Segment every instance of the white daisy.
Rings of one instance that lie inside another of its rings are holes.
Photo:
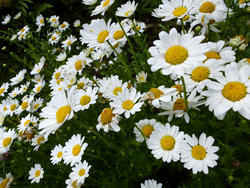
[[[77,181],[77,183],[82,184],[84,183],[86,177],[87,178],[89,175],[89,170],[91,167],[91,165],[88,165],[87,161],[85,160],[82,162],[76,163],[74,167],[73,166],[72,171],[69,176],[70,176],[70,177],[73,181]]]
[[[77,85],[76,83],[77,87],[75,88],[80,89],[87,89],[87,88],[92,86],[92,81],[90,79],[85,77],[81,77],[77,82]]]
[[[66,50],[68,49],[70,52],[71,48],[71,45],[76,41],[77,41],[76,37],[75,37],[72,35],[70,35],[66,40],[62,42],[63,46],[62,44],[62,49],[63,47],[65,51]]]
[[[155,119],[144,119],[137,122],[136,123],[136,127],[134,127],[134,133],[136,137],[136,141],[142,143],[145,139],[143,138],[146,138],[146,142],[147,142],[151,134],[156,128],[157,126],[162,125],[162,124],[158,122],[157,123]],[[138,129],[139,127],[139,131]]]
[[[45,85],[45,81],[41,81],[43,82],[40,82],[36,84],[35,85],[33,89],[33,92],[37,94],[37,93],[41,93],[40,92]]]
[[[3,180],[0,176],[0,187],[5,188],[9,188],[14,179],[12,175],[10,174],[12,173],[7,173],[4,179]]]
[[[53,33],[50,38],[49,41],[49,43],[53,45],[58,43],[60,38],[60,35],[56,33]]]
[[[17,87],[15,87],[12,91],[7,94],[12,98],[14,98],[20,94],[21,94],[21,92],[19,88]]]
[[[103,17],[105,13],[109,7],[113,4],[115,0],[102,0],[100,5],[96,6],[96,8],[92,11],[91,16],[93,16],[101,13],[101,14]]]
[[[27,26],[25,26],[17,33],[18,37],[19,40],[26,39],[27,34],[28,34],[30,29],[29,26],[25,25]]]
[[[141,188],[162,188],[162,184],[161,183],[157,183],[157,181],[153,179],[148,179],[150,180],[145,180],[145,182],[143,183],[141,183]]]
[[[40,164],[35,164],[35,166],[31,168],[29,172],[29,176],[28,179],[31,180],[31,183],[39,183],[40,181],[43,177],[44,171]]]
[[[4,25],[8,24],[10,22],[11,18],[11,17],[8,13],[4,18],[2,22],[0,22]]]
[[[38,134],[40,135],[35,135],[33,139],[32,137],[32,141],[31,145],[34,146],[35,146],[34,149],[34,151],[37,151],[41,145],[45,143],[46,141],[47,143],[48,137],[46,135]]]
[[[190,168],[195,175],[198,172],[203,172],[208,175],[208,167],[212,168],[217,165],[218,155],[214,154],[220,149],[216,146],[212,146],[214,142],[214,138],[210,136],[206,137],[206,134],[202,133],[199,138],[199,141],[193,133],[192,137],[191,138],[188,134],[184,136],[184,141],[181,152],[181,162],[185,163],[184,164],[184,167],[190,170]]]
[[[38,99],[34,99],[31,103],[31,111],[32,113],[38,110],[43,104],[44,100],[41,98],[36,98]]]
[[[20,106],[18,108],[16,112],[18,114],[20,114],[24,111],[30,111],[31,107],[31,105],[30,105],[34,98],[34,95],[32,95],[26,96],[28,95],[24,96],[22,99],[22,102]]]
[[[28,89],[30,84],[30,83],[31,82],[26,82],[26,84],[21,85],[19,91],[22,96]]]
[[[146,83],[147,77],[147,73],[143,71],[139,72],[136,76],[136,79],[137,83]]]
[[[10,79],[11,83],[9,84],[12,86],[17,84],[21,82],[24,78],[25,74],[27,71],[28,70],[24,69],[22,70],[14,77]]]
[[[78,19],[74,21],[73,26],[76,27],[80,27],[81,21]]]
[[[51,162],[53,165],[57,164],[63,159],[64,149],[62,146],[63,145],[58,144],[60,145],[56,145],[52,151],[51,149],[51,159],[50,157]]]
[[[0,130],[0,154],[2,154],[8,152],[13,141],[17,136],[14,129],[10,129],[7,131],[3,130],[6,128],[2,128],[4,129]]]
[[[74,181],[71,179],[67,179],[65,182],[67,186],[65,187],[68,188],[80,188],[81,186],[82,185],[76,182],[78,181]]]
[[[30,73],[31,75],[38,74],[39,74],[44,65],[45,61],[46,61],[44,56],[43,55],[40,59],[40,61],[36,64],[34,66],[31,72]]]
[[[17,128],[19,132],[24,132],[25,130],[29,130],[30,128],[30,126],[29,126],[31,123],[31,114],[28,114],[26,117],[22,118],[20,123]]]
[[[148,148],[152,150],[151,152],[154,156],[157,160],[158,159],[162,158],[163,162],[165,162],[170,163],[172,160],[176,162],[180,159],[180,150],[183,144],[183,140],[184,134],[181,130],[180,132],[178,126],[172,126],[172,128],[168,122],[165,126],[157,126],[150,136],[147,143],[148,147]]]
[[[69,28],[69,23],[65,21],[61,24],[60,24],[58,28],[59,28],[59,31],[62,31],[60,32],[65,31]]]
[[[57,129],[67,120],[71,119],[73,116],[73,110],[75,103],[74,94],[70,91],[66,94],[68,95],[67,97],[64,91],[58,91],[56,95],[53,96],[51,100],[47,105],[47,106],[43,108],[41,113],[40,116],[45,119],[41,121],[39,125],[39,129],[42,131],[39,133],[49,135],[50,133],[54,134]]]
[[[9,87],[9,83],[5,82],[7,83],[3,83],[0,88],[0,96],[4,96],[4,93],[7,92],[7,91]]]
[[[96,128],[98,131],[103,128],[104,132],[108,132],[110,130],[117,132],[119,132],[120,131],[119,122],[121,118],[116,114],[114,114],[112,109],[110,108],[104,108],[98,118],[98,125],[97,123]]]
[[[55,28],[56,27],[59,25],[59,16],[54,15],[50,17],[48,21],[50,24],[50,26]]]
[[[5,119],[5,114],[3,112],[2,113],[0,109],[0,128],[3,124]],[[0,106],[1,106],[1,105],[0,104]]]
[[[67,56],[65,52],[60,53],[57,57],[56,60],[57,61],[64,61],[65,60]]]
[[[74,106],[74,111],[79,112],[77,111],[88,109],[91,104],[95,104],[98,97],[97,94],[98,88],[94,88],[88,87],[85,91],[83,90],[77,90],[75,95],[76,101],[75,108]]]
[[[187,68],[198,62],[202,61],[206,58],[204,54],[207,50],[206,45],[200,42],[206,37],[200,36],[193,37],[193,35],[188,33],[183,35],[179,34],[175,28],[170,30],[169,34],[164,31],[160,32],[159,35],[160,40],[154,41],[155,46],[149,48],[149,51],[153,57],[149,58],[147,62],[151,65],[151,71],[154,72],[160,70],[163,75],[170,75],[173,79],[180,76],[183,76]]]
[[[98,1],[96,0],[82,0],[82,3],[86,5],[93,5]]]
[[[206,104],[209,108],[210,111],[214,111],[214,115],[220,120],[224,119],[226,112],[232,108],[234,112],[237,111],[244,117],[250,121],[250,82],[249,78],[250,72],[250,67],[247,65],[240,67],[234,62],[226,66],[225,71],[225,77],[221,74],[216,77],[217,82],[213,81],[207,82],[208,91],[203,91],[203,95],[207,96]]]
[[[34,79],[33,77],[32,82],[37,83],[42,82],[44,79],[44,75],[36,74],[35,73]]]
[[[36,24],[38,27],[37,31],[39,32],[42,26],[43,27],[45,25],[44,22],[45,21],[43,16],[40,14],[40,15],[36,17]]]
[[[135,4],[135,1],[132,2],[128,1],[128,2],[122,5],[120,6],[122,7],[118,7],[116,12],[115,15],[119,17],[129,17],[133,15],[136,9],[138,4]]]
[[[127,88],[123,88],[125,89],[121,92],[118,92],[118,95],[111,98],[114,101],[110,102],[111,107],[114,108],[113,112],[118,114],[122,114],[124,113],[126,118],[130,118],[130,114],[135,114],[135,112],[141,111],[141,108],[143,104],[143,102],[138,102],[138,101],[141,97],[141,93],[136,91],[135,87],[130,90]]]
[[[65,147],[63,158],[65,164],[69,164],[72,166],[76,163],[80,162],[82,158],[82,156],[84,152],[88,145],[89,144],[85,143],[84,142],[85,137],[81,137],[81,135],[79,134],[75,135],[74,135],[65,143]]]
[[[18,12],[14,17],[14,19],[19,19],[21,15],[21,12]]]
[[[16,99],[7,98],[4,102],[4,106],[5,104],[7,108],[6,107],[5,115],[12,116],[16,113],[16,110],[19,104],[18,100]]]

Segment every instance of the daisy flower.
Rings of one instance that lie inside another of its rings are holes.
[[[160,32],[159,35],[160,40],[154,41],[155,46],[149,48],[149,52],[153,57],[149,58],[147,62],[151,65],[151,71],[154,72],[160,70],[163,75],[171,75],[171,78],[175,79],[177,77],[183,76],[187,68],[201,61],[205,60],[206,56],[203,54],[208,51],[206,45],[200,42],[206,37],[200,36],[193,37],[193,35],[189,33],[183,35],[179,34],[175,28],[172,28],[168,34],[164,31]]]
[[[11,98],[15,98],[17,95],[21,94],[21,92],[19,88],[17,87],[15,88],[10,92],[8,94]]]
[[[138,101],[141,97],[141,93],[136,91],[135,87],[130,90],[127,88],[123,88],[125,89],[121,92],[118,92],[118,95],[111,98],[114,101],[110,102],[111,107],[114,108],[113,112],[118,114],[122,114],[124,113],[126,118],[127,118],[131,117],[129,116],[135,114],[135,112],[141,111],[141,108],[143,104],[143,102],[138,102]]]
[[[67,56],[65,52],[60,53],[57,57],[56,60],[57,61],[64,61],[65,60]]]
[[[59,25],[58,29],[59,27],[59,31],[62,31],[60,32],[65,31],[69,28],[69,23],[65,21],[60,25]]]
[[[133,15],[136,9],[138,4],[135,4],[135,1],[132,2],[128,1],[128,2],[122,5],[120,5],[122,6],[118,8],[115,14],[116,16],[121,17],[129,17]]]
[[[66,40],[62,42],[62,49],[63,47],[65,51],[66,50],[68,49],[70,52],[71,48],[71,45],[76,41],[77,41],[76,37],[75,37],[72,35],[70,35]]]
[[[10,22],[11,18],[11,17],[8,13],[4,18],[4,19],[1,23],[4,25],[8,24]]]
[[[101,14],[103,17],[105,13],[109,7],[113,4],[115,0],[102,0],[100,5],[99,5],[92,11],[91,16],[93,16],[101,13]]]
[[[118,93],[121,93],[126,87],[127,89],[128,83],[122,83],[122,80],[119,80],[118,76],[111,76],[109,80],[108,78],[108,81],[104,82],[104,86],[103,84],[99,91],[101,91],[99,92],[103,93],[103,97],[106,97],[110,99],[114,96],[118,96]],[[105,91],[103,92],[101,92],[104,88],[105,88]]]
[[[140,72],[136,75],[136,79],[137,83],[146,83],[147,77],[147,73],[146,73],[143,71]]]
[[[82,156],[84,152],[88,145],[89,144],[85,143],[84,142],[85,137],[81,137],[81,135],[79,134],[75,135],[74,135],[65,143],[63,159],[65,164],[69,164],[72,166],[76,163],[80,162],[82,158]]]
[[[189,15],[190,10],[193,9],[196,2],[195,1],[181,0],[182,1],[173,0],[167,1],[169,0],[162,0],[162,3],[164,4],[160,4],[158,8],[154,9],[154,11],[151,15],[158,18],[162,18],[162,21],[168,21],[176,18],[179,20],[185,21],[189,19],[191,15]]]
[[[0,88],[0,96],[4,96],[4,93],[7,92],[7,91],[9,87],[9,83],[5,82],[7,83],[3,83]]]
[[[232,47],[225,47],[225,41],[219,40],[221,41],[215,42],[208,42],[207,45],[208,49],[209,47],[209,51],[205,53],[206,57],[207,58],[203,61],[205,62],[211,60],[209,59],[214,59],[220,63],[221,64],[225,64],[230,62],[234,62],[236,58],[235,55],[235,51],[233,51]]]
[[[38,33],[41,29],[41,26],[42,28],[45,24],[44,23],[44,18],[40,13],[40,15],[36,17],[36,24],[38,27],[37,31]]]
[[[44,79],[44,75],[36,74],[35,73],[34,79],[33,77],[32,82],[37,83],[42,82]]]
[[[30,111],[31,107],[31,105],[30,105],[34,98],[34,96],[32,95],[26,96],[28,95],[24,96],[22,99],[22,102],[20,106],[19,106],[17,110],[17,114],[19,114],[26,110],[26,111]]]
[[[2,113],[0,109],[0,127],[3,125],[5,117],[5,114],[3,112]],[[0,104],[0,106],[1,106],[1,105]]]
[[[65,182],[67,186],[65,187],[68,188],[80,188],[81,186],[82,185],[76,182],[78,181],[74,181],[71,179],[67,179]]]
[[[24,78],[24,76],[27,71],[28,70],[24,69],[22,70],[14,77],[10,79],[11,83],[9,84],[12,86],[17,84],[21,82]]]
[[[13,141],[17,136],[14,129],[10,129],[6,132],[4,129],[4,127],[2,132],[0,129],[0,154],[2,154],[8,152]]]
[[[56,145],[52,151],[51,149],[51,159],[50,157],[51,162],[53,165],[57,164],[63,159],[64,149],[62,146],[63,145],[58,144],[60,145]]]
[[[5,178],[4,179],[0,177],[0,187],[3,188],[9,188],[11,184],[12,183],[14,178],[13,177],[11,174],[12,173],[7,173]]]
[[[19,91],[22,96],[28,89],[30,84],[30,83],[31,82],[26,82],[26,84],[21,85]]]
[[[196,174],[198,172],[203,172],[208,175],[208,167],[212,168],[217,165],[218,155],[214,154],[220,149],[216,146],[212,146],[214,142],[214,138],[210,136],[206,137],[206,133],[202,133],[198,140],[194,134],[193,134],[191,138],[189,135],[185,135],[184,138],[184,142],[182,146],[181,155],[181,160],[184,164],[184,168],[191,169],[192,169],[193,174]]]
[[[34,99],[31,103],[31,111],[32,113],[36,111],[42,106],[44,101],[43,100],[42,98],[36,98],[38,99]]]
[[[157,183],[157,181],[153,179],[148,179],[150,180],[145,180],[145,182],[143,183],[141,183],[141,188],[162,188],[162,184],[161,183]]]
[[[240,60],[238,64],[240,68],[241,67],[245,65],[250,66],[250,58],[246,59],[248,58],[244,58]]]
[[[75,27],[79,27],[81,23],[82,22],[78,19],[74,21],[73,26]]]
[[[134,133],[136,137],[136,141],[141,143],[145,140],[144,137],[146,138],[146,142],[147,142],[150,136],[157,126],[162,125],[162,124],[158,122],[157,123],[155,119],[144,119],[137,122],[136,121],[136,126],[138,127],[134,127]],[[138,129],[139,127],[140,131]]]
[[[17,33],[18,37],[19,40],[26,39],[26,37],[30,29],[27,25],[25,26]]]
[[[120,131],[120,127],[118,125],[120,120],[120,116],[117,116],[119,115],[113,113],[113,109],[109,108],[104,108],[98,118],[98,125],[97,123],[96,128],[98,131],[103,128],[104,132],[108,132],[110,130],[117,132],[118,132]]]
[[[147,143],[148,147],[148,148],[152,150],[151,152],[154,156],[157,160],[158,159],[162,158],[163,162],[165,162],[170,163],[172,160],[176,162],[180,159],[180,150],[183,144],[183,140],[184,134],[181,130],[180,132],[178,126],[172,126],[172,128],[168,122],[165,126],[157,126],[150,136]]]
[[[19,104],[18,100],[16,99],[9,99],[8,101],[9,105],[8,103],[9,106],[7,107],[8,109],[6,113],[7,114],[10,116],[12,116],[15,112],[16,114],[16,110]]]
[[[14,19],[19,19],[21,15],[21,12],[18,12],[14,17]]]
[[[88,109],[91,104],[95,104],[98,97],[96,93],[97,93],[98,89],[99,88],[94,88],[88,87],[85,91],[83,90],[77,90],[75,95],[76,101],[75,108],[74,106],[74,111],[79,112],[77,111]]]
[[[50,133],[54,134],[57,129],[67,120],[71,119],[73,116],[73,110],[75,103],[74,95],[71,91],[67,92],[68,96],[67,97],[64,91],[58,91],[56,95],[53,96],[51,100],[47,105],[47,106],[43,108],[41,113],[40,116],[45,119],[41,121],[39,125],[39,129],[41,130],[40,134],[44,134],[49,135]]]
[[[204,63],[200,62],[199,64],[193,66],[188,69],[187,69],[186,73],[183,77],[185,81],[186,87],[187,92],[197,91],[197,92],[201,93],[204,88],[205,88],[206,84],[206,82],[210,79],[216,79],[216,75],[220,73],[219,72],[224,70],[224,66],[223,66],[218,62],[215,60],[211,60],[213,61],[207,61]]]
[[[31,124],[31,114],[28,114],[27,116],[21,119],[21,123],[19,124],[17,128],[19,132],[23,132],[28,129],[29,129],[29,125]]]
[[[32,141],[31,145],[34,146],[35,146],[34,149],[34,151],[37,151],[41,145],[41,144],[45,144],[43,143],[47,142],[48,138],[46,135],[38,134],[40,135],[35,135],[33,139],[32,137]]]
[[[56,27],[59,25],[59,16],[54,15],[50,17],[48,21],[50,24],[50,26],[55,28]]]
[[[73,181],[77,181],[77,183],[82,184],[84,183],[86,177],[87,178],[89,175],[89,170],[91,167],[91,165],[88,165],[87,161],[85,160],[82,162],[76,163],[74,167],[73,166],[72,171],[69,176],[70,176],[70,177]]]
[[[86,5],[93,5],[98,1],[96,0],[82,0],[82,3]]]
[[[78,81],[76,85],[78,86],[75,88],[80,89],[87,89],[87,88],[92,86],[92,83],[90,79],[85,77],[81,77]]]
[[[189,123],[190,119],[188,114],[186,110],[186,106],[184,98],[182,94],[181,97],[173,97],[170,101],[161,103],[161,109],[165,110],[165,111],[158,114],[159,115],[168,115],[168,121],[171,122],[174,116],[178,118],[183,117],[183,115],[186,122],[187,123]],[[195,91],[190,93],[187,99],[188,107],[188,109],[194,109],[199,110],[198,106],[203,105],[205,102],[205,100],[202,100],[203,96],[202,95],[198,96],[196,96],[196,92]]]
[[[44,65],[45,61],[46,61],[44,56],[43,55],[40,59],[40,60],[36,65],[35,63],[34,67],[30,73],[31,75],[38,74],[39,74]]]
[[[29,176],[28,179],[31,180],[31,183],[39,183],[40,181],[43,177],[44,171],[40,164],[35,164],[35,166],[31,168],[29,172]]]
[[[50,38],[49,41],[49,43],[53,45],[58,43],[60,38],[60,35],[56,33],[53,33]]]
[[[110,19],[106,25],[106,21],[105,23],[104,19],[95,19],[97,20],[92,20],[90,25],[86,24],[83,25],[83,29],[81,30],[80,31],[81,38],[80,39],[82,44],[87,44],[89,48],[99,49],[103,50],[108,48],[108,44],[105,41],[109,39],[110,31],[110,25],[111,21]]]
[[[203,91],[203,95],[207,96],[206,104],[204,105],[209,106],[209,111],[214,111],[214,115],[220,120],[224,119],[226,112],[232,108],[234,112],[237,111],[244,117],[250,121],[250,82],[249,78],[250,72],[250,67],[247,65],[240,67],[234,62],[226,66],[225,71],[225,76],[221,74],[216,77],[217,82],[213,81],[207,82],[208,91]]]
[[[34,86],[33,91],[34,92],[37,94],[38,93],[40,93],[40,92],[44,86],[45,85],[45,81],[43,81],[38,83]]]

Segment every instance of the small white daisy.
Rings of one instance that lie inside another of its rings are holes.
[[[24,132],[25,130],[29,130],[30,128],[29,127],[31,126],[29,126],[31,123],[31,114],[26,115],[28,116],[22,118],[20,123],[17,128],[19,132]]]
[[[128,1],[128,2],[122,5],[120,6],[122,7],[118,7],[116,12],[115,15],[119,17],[129,17],[133,15],[136,9],[138,4],[135,4],[135,1],[132,2]]]
[[[101,13],[101,14],[103,17],[105,13],[109,7],[113,4],[115,0],[102,0],[100,5],[96,6],[96,8],[92,11],[91,16],[93,16]]]
[[[74,21],[73,26],[76,27],[80,27],[81,21],[78,19]]]
[[[141,188],[162,188],[162,184],[161,183],[157,183],[157,181],[153,179],[148,179],[150,180],[145,180],[145,182],[143,183],[141,183]]]
[[[203,172],[208,175],[208,167],[212,168],[217,165],[218,155],[214,154],[220,149],[216,146],[212,146],[214,142],[214,138],[210,136],[206,137],[206,133],[202,133],[199,138],[199,141],[193,133],[192,137],[191,138],[188,134],[184,136],[184,141],[181,152],[181,162],[185,163],[184,164],[184,167],[190,170],[190,168],[195,175],[198,172]]]
[[[143,71],[140,72],[136,75],[136,79],[137,83],[146,83],[147,77],[147,73],[146,73]]]
[[[63,145],[58,144],[60,145],[56,145],[52,151],[51,149],[51,159],[50,157],[51,162],[53,165],[57,164],[63,159],[64,149],[62,146]]]
[[[60,53],[57,57],[56,60],[57,61],[64,61],[65,60],[67,56],[65,52]]]
[[[36,24],[38,27],[37,31],[39,32],[42,26],[43,27],[45,25],[44,22],[45,21],[43,16],[40,14],[40,15],[36,17]]]
[[[1,131],[0,129],[0,154],[2,154],[8,152],[13,141],[17,136],[14,129],[9,129],[7,132],[3,129],[5,129],[4,127]]]
[[[27,71],[28,70],[24,69],[22,70],[14,77],[10,79],[11,83],[10,84],[11,86],[15,85],[19,83],[23,80],[25,75]]]
[[[89,144],[85,143],[84,142],[85,137],[81,137],[81,135],[79,134],[75,135],[74,135],[65,143],[63,159],[65,164],[69,164],[70,162],[70,166],[72,166],[76,163],[80,162],[82,158],[82,156],[84,152],[88,145]]]
[[[35,166],[31,168],[29,172],[29,176],[28,179],[31,180],[31,183],[39,183],[40,181],[43,177],[44,171],[40,164],[35,164]]]
[[[44,100],[41,98],[36,98],[38,99],[34,99],[31,103],[31,112],[34,112],[38,110],[43,104]]]
[[[49,43],[53,45],[58,43],[60,38],[60,35],[56,33],[53,33],[50,38],[49,41]]]
[[[65,182],[67,186],[65,187],[68,188],[81,188],[81,184],[77,183],[77,181],[73,181],[72,179],[67,179]]]
[[[30,73],[31,75],[38,74],[39,74],[44,65],[45,61],[46,61],[44,56],[43,55],[40,59],[40,61],[36,64],[34,66],[31,72]]]
[[[70,177],[73,181],[77,181],[77,183],[82,184],[84,183],[86,177],[87,178],[89,175],[89,171],[91,167],[91,165],[88,165],[87,161],[85,160],[82,162],[76,163],[74,167],[73,166],[72,171],[69,176],[70,176]]]
[[[34,149],[34,151],[37,151],[41,145],[48,141],[48,137],[46,135],[38,134],[40,135],[35,135],[33,139],[32,137],[32,141],[31,145],[34,146],[35,146]]]
[[[35,85],[33,89],[33,92],[37,94],[37,93],[41,93],[40,92],[45,85],[45,81],[41,81],[43,82],[40,82],[36,84]]]
[[[12,17],[8,14],[9,15],[6,15],[1,23],[4,25],[8,24],[10,22],[11,18]]]
[[[12,173],[7,173],[4,179],[0,177],[0,187],[3,188],[9,188],[14,179],[12,175],[10,174]]]
[[[68,49],[70,52],[71,48],[71,45],[76,41],[77,41],[76,37],[75,37],[72,35],[70,35],[66,40],[62,42],[62,49],[63,47],[65,51],[66,50]]]
[[[67,30],[69,27],[69,23],[65,21],[61,24],[60,24],[58,28],[59,28],[59,32],[60,30],[61,32]]]
[[[56,27],[59,25],[59,16],[54,15],[50,17],[48,21],[50,24],[50,26],[55,28]]]
[[[7,92],[7,91],[9,87],[9,83],[5,82],[7,83],[3,83],[0,88],[0,96],[4,96],[4,93]]]

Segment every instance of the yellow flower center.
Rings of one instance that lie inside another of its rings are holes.
[[[171,136],[167,135],[163,137],[162,137],[160,141],[161,147],[165,150],[169,151],[173,149],[175,145],[175,139]]]
[[[69,41],[68,40],[67,45],[71,45],[71,43],[73,42]]]
[[[11,106],[10,104],[10,110],[13,111],[15,110],[17,105],[16,104],[12,104]]]
[[[113,94],[117,96],[118,94],[118,92],[122,92],[122,88],[121,87],[117,87],[113,90]]]
[[[239,4],[243,4],[247,1],[245,0],[239,0],[238,3]]]
[[[3,139],[2,144],[5,148],[6,147],[10,145],[12,140],[12,138],[10,137],[5,137],[7,138]]]
[[[197,145],[193,147],[191,151],[191,153],[194,159],[195,158],[197,160],[203,160],[206,156],[206,150],[203,146],[199,145]]]
[[[58,80],[61,74],[62,73],[58,72],[56,73],[55,73],[54,77],[57,81]]]
[[[157,88],[152,88],[148,91],[151,92],[153,94],[155,99],[160,97],[163,93],[162,91]]]
[[[56,18],[52,18],[51,21],[54,22],[56,21]]]
[[[62,24],[61,27],[61,28],[65,28],[66,26],[66,24]]]
[[[57,123],[61,123],[64,122],[65,118],[71,113],[71,107],[68,105],[61,107],[57,110],[56,115],[56,117]]]
[[[174,102],[173,109],[174,110],[181,110],[185,111],[186,109],[186,107],[184,98],[180,98],[178,99]]]
[[[78,173],[80,175],[78,176],[83,176],[85,173],[85,169],[80,169]]]
[[[36,170],[35,175],[35,177],[39,177],[41,173],[41,171],[40,170]]]
[[[192,71],[191,78],[196,82],[200,82],[206,79],[208,79],[209,75],[210,75],[210,71],[207,67],[199,66],[197,67]]]
[[[119,31],[114,32],[113,37],[115,40],[118,40],[124,37],[124,34],[122,30],[117,30]]]
[[[24,110],[28,108],[28,103],[29,102],[26,101],[22,102],[21,106],[22,110]]]
[[[26,30],[23,28],[22,27],[21,32],[24,32]]]
[[[38,103],[34,105],[34,109],[36,109],[40,106],[39,105]]]
[[[41,144],[39,143],[44,142],[45,138],[44,140],[44,136],[41,136],[37,138],[37,144]]]
[[[61,151],[57,153],[57,158],[61,158],[63,154]]]
[[[128,11],[123,15],[128,16],[132,11],[132,10],[130,10]]]
[[[85,96],[82,96],[80,100],[80,104],[83,106],[87,105],[90,101],[92,99],[87,95],[83,95]]]
[[[106,0],[103,4],[102,6],[105,7],[109,5],[110,1],[111,0]]]
[[[239,101],[246,96],[247,92],[247,88],[243,83],[239,82],[230,82],[226,84],[222,90],[222,95],[229,100],[234,101],[232,102]]]
[[[166,51],[165,56],[165,61],[170,64],[173,65],[177,65],[182,63],[187,59],[188,55],[188,51],[183,46],[179,45],[175,45],[171,47]]]
[[[177,85],[173,85],[172,88],[176,88],[179,93],[181,93],[183,91],[182,86],[181,84],[175,84]]]
[[[42,87],[43,86],[39,86],[36,90],[37,93],[39,93]]]
[[[44,22],[43,18],[42,20],[41,18],[40,23],[43,24]]]
[[[206,53],[205,52],[206,58],[203,62],[205,62],[209,59],[221,59],[220,55],[216,52],[214,51],[210,51]]]
[[[101,113],[100,121],[105,125],[106,124],[111,123],[112,119],[115,115],[112,113],[112,109],[110,108],[105,108]]]
[[[77,89],[82,89],[85,85],[85,83],[83,82],[79,82],[77,85]]]
[[[10,179],[11,178],[5,178],[0,184],[0,188],[7,188],[7,184],[9,183]]]
[[[7,107],[5,105],[3,108],[3,111],[6,111],[7,109]]]
[[[129,100],[125,100],[122,104],[123,109],[128,110],[132,109],[134,105],[133,101]]]
[[[75,63],[75,69],[78,71],[82,69],[83,65],[82,64],[82,60],[77,60]]]
[[[243,61],[250,64],[250,58],[249,58],[245,60]],[[1,93],[0,92],[0,94],[1,94]]]
[[[81,146],[78,144],[74,146],[72,150],[72,154],[75,156],[76,156],[80,153],[81,149]]]
[[[104,43],[105,39],[108,37],[109,33],[107,30],[103,30],[105,31],[101,31],[98,36],[97,39],[98,43]]]
[[[1,88],[0,91],[0,96],[5,90],[5,88]]]
[[[185,15],[186,16],[181,19],[184,21],[185,21],[189,19],[191,17],[188,15],[189,14]]]
[[[187,8],[185,7],[180,6],[182,7],[178,7],[173,11],[173,15],[177,17],[179,17],[183,15],[187,12]]]
[[[211,2],[207,2],[209,1],[205,2],[200,6],[199,11],[202,13],[211,13],[215,11],[215,5]]]
[[[24,127],[25,126],[30,123],[30,120],[26,120],[24,123]]]
[[[53,35],[51,38],[52,41],[55,41],[56,39],[55,35],[54,37]]]
[[[152,125],[148,124],[144,126],[143,125],[142,132],[145,137],[149,138],[150,134],[151,136],[152,131],[154,131],[154,127]]]

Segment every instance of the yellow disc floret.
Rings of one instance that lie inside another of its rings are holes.
[[[229,100],[235,102],[235,101],[239,101],[246,96],[247,92],[247,88],[243,83],[239,82],[230,82],[226,84],[222,90],[222,95]]]
[[[85,173],[85,169],[80,169],[78,173],[80,175],[78,176],[83,176]]]
[[[125,100],[122,104],[122,108],[126,110],[128,110],[132,109],[134,105],[133,101],[129,100]]]
[[[75,69],[78,71],[82,69],[83,65],[82,64],[82,60],[77,60],[75,63]]]
[[[144,136],[148,138],[149,138],[150,134],[151,136],[152,131],[154,131],[154,127],[152,125],[148,124],[144,126],[143,126],[142,130],[141,130]]]
[[[194,159],[195,158],[197,160],[203,160],[206,156],[206,150],[203,146],[199,145],[197,145],[193,147],[191,151],[191,153]]]
[[[175,140],[172,136],[168,135],[167,135],[163,137],[162,137],[160,141],[160,144],[163,149],[169,151],[173,149],[175,145]]]
[[[113,90],[113,94],[117,96],[118,94],[118,92],[122,92],[122,88],[121,87],[117,87]]]
[[[206,59],[202,62],[205,62],[209,59],[221,59],[220,55],[216,52],[214,51],[210,51],[205,53],[206,57]]]
[[[3,139],[2,143],[3,147],[6,147],[10,145],[12,140],[12,138],[10,137],[5,137],[7,138]]]
[[[112,109],[110,108],[106,108],[101,112],[100,121],[103,122],[101,123],[105,125],[106,124],[111,123],[112,119],[114,116],[113,112],[112,114]]]
[[[106,38],[108,37],[109,33],[107,30],[103,30],[105,31],[101,31],[98,36],[97,39],[98,43],[104,43]]]
[[[76,156],[80,153],[81,149],[81,146],[78,144],[74,146],[72,150],[72,154],[75,156]]]
[[[211,2],[207,1],[205,2],[200,6],[199,11],[202,13],[211,13],[215,11],[215,5]]]
[[[118,40],[124,37],[124,32],[121,30],[117,30],[119,31],[114,32],[113,37],[115,40]]]
[[[40,170],[36,170],[35,175],[35,177],[39,177],[41,173],[41,171]]]
[[[173,15],[177,17],[179,17],[183,15],[187,12],[187,8],[185,7],[181,7],[183,6],[175,8],[174,12],[173,10]]]
[[[207,67],[201,66],[197,67],[192,71],[191,77],[193,81],[194,80],[196,82],[200,82],[204,80],[208,79],[210,72],[210,71]]]
[[[56,115],[56,117],[57,123],[61,123],[64,122],[65,118],[71,113],[71,107],[68,105],[61,107],[57,110]]]
[[[148,91],[151,92],[153,94],[155,99],[158,98],[160,98],[163,93],[160,89],[156,88],[152,88]]]
[[[81,97],[80,100],[80,104],[83,106],[87,105],[90,101],[92,99],[87,95],[85,95]]]
[[[168,49],[165,54],[165,61],[170,64],[173,65],[177,65],[183,63],[184,63],[184,62],[188,57],[188,50],[182,46],[180,45],[175,45],[169,48]]]
[[[180,98],[178,99],[174,102],[173,109],[174,110],[181,110],[185,111],[186,109],[186,107],[184,98]]]

